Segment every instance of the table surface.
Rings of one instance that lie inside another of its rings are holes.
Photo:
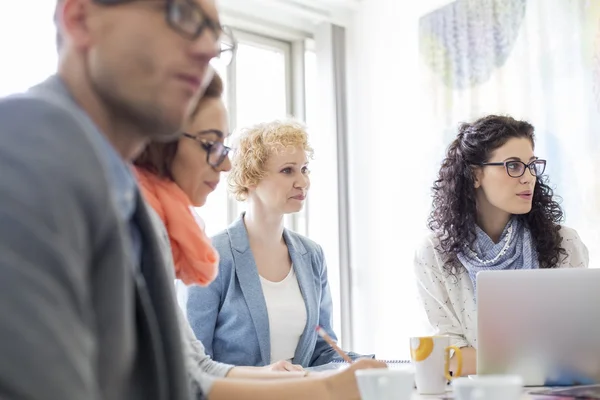
[[[438,400],[444,397],[444,395],[419,395],[415,388],[411,400]],[[521,399],[524,400],[535,400],[538,396],[529,395],[528,392],[536,391],[544,389],[543,387],[529,387],[524,390],[523,395]],[[452,390],[450,389],[446,392],[446,396],[452,397]]]

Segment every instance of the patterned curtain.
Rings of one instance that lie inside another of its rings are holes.
[[[446,145],[454,137],[457,124],[491,113],[507,114],[530,121],[536,128],[537,141],[536,154],[548,160],[547,171],[558,195],[562,197],[567,225],[577,229],[590,250],[591,266],[599,266],[600,244],[600,2],[587,0],[458,0],[423,17],[420,22],[420,51],[424,74],[423,82],[436,131]]]

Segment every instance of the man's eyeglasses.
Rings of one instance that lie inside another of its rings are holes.
[[[206,151],[207,155],[207,162],[210,166],[214,168],[218,168],[224,161],[227,157],[231,149],[223,144],[222,142],[216,141],[210,141],[201,139],[194,135],[187,133],[183,133],[182,135],[187,138],[191,139],[199,143],[204,150]],[[222,135],[222,133],[218,131],[204,131],[201,133],[214,133]]]
[[[194,40],[201,36],[205,29],[209,29],[220,44],[220,50],[218,58],[219,63],[225,66],[230,64],[234,57],[237,49],[237,43],[231,30],[206,16],[205,13],[195,1],[191,0],[166,0],[166,19],[169,25],[175,30],[190,40]]]
[[[161,0],[157,2],[148,2],[143,4],[149,4],[162,6],[164,4],[165,17],[168,24],[171,28],[190,40],[194,40],[201,36],[205,29],[209,29],[213,33],[215,40],[219,43],[220,47],[219,55],[215,61],[223,66],[229,65],[235,56],[237,48],[237,43],[230,29],[209,18],[199,5],[194,0]],[[94,0],[98,3],[103,4],[108,6],[134,2],[136,0]]]
[[[514,160],[502,162],[482,163],[481,166],[505,166],[508,175],[514,178],[518,178],[524,175],[525,172],[528,168],[532,175],[537,177],[542,175],[544,173],[546,166],[546,160],[538,159],[534,160],[527,164],[521,161]]]

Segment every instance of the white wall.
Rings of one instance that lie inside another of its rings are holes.
[[[420,110],[420,93],[418,47],[418,20],[420,16],[448,1],[435,1],[403,2],[396,0],[370,0],[362,2],[348,31],[350,192],[353,287],[353,346],[355,351],[376,353],[379,358],[408,358],[408,335],[420,332],[418,323],[422,316],[415,313],[416,306],[412,262],[415,248],[427,232],[425,226],[430,204],[430,189],[442,152],[442,144],[429,143],[428,126]]]
[[[358,6],[360,0],[217,0],[225,24],[235,26],[239,29],[243,29],[284,39],[292,39],[307,35],[313,35],[321,23],[334,23],[345,27],[351,21],[354,9]]]
[[[55,30],[53,18],[55,2],[46,0],[13,1],[0,1],[0,97],[24,91],[30,87],[42,81],[55,72],[58,60],[55,41]]]

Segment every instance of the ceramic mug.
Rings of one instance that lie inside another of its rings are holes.
[[[450,354],[454,350],[454,355],[457,359],[457,367],[456,376],[460,376],[462,369],[462,353],[458,347],[450,345],[450,338],[447,336],[429,336],[425,337],[412,337],[410,340],[411,360],[415,369],[415,378],[418,394],[440,394],[445,393],[448,381],[453,379],[449,372]]]

